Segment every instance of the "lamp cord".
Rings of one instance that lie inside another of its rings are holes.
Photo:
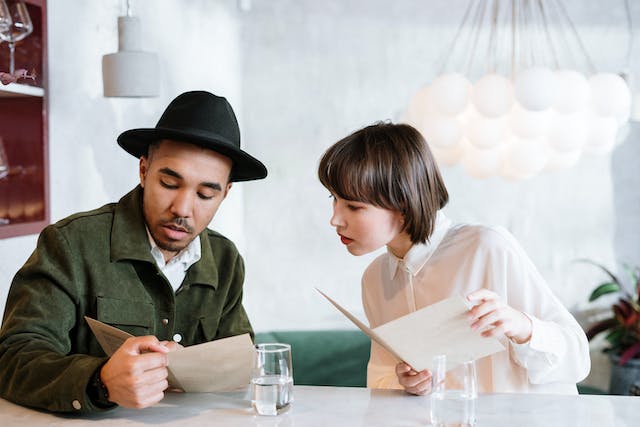
[[[627,21],[628,37],[628,42],[626,55],[624,69],[623,71],[625,80],[629,83],[627,79],[628,79],[631,67],[631,59],[633,48],[635,34],[634,36],[632,17],[630,9],[630,5],[628,0],[624,0],[624,3]]]
[[[568,22],[572,32],[581,50],[587,61],[590,73],[595,74],[597,71],[590,57],[583,44],[581,39],[578,34],[578,33],[563,4],[561,0],[556,0],[556,2],[564,19]]]
[[[473,8],[474,1],[470,1],[468,6],[466,10],[463,18],[457,30],[455,35],[450,44],[448,49],[443,52],[445,56],[443,60],[439,61],[442,64],[440,69],[438,75],[441,75],[445,73],[449,60],[452,56],[461,34],[462,30],[466,27],[467,21],[470,15]]]

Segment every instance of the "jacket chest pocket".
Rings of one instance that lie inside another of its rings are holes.
[[[149,301],[136,301],[116,299],[102,296],[97,296],[97,319],[104,323],[108,324],[136,336],[140,336],[153,334],[154,316],[154,307]]]
[[[205,316],[200,318],[200,324],[202,329],[204,333],[205,339],[208,341],[214,340],[217,336],[218,329],[220,317],[217,315],[211,315]]]

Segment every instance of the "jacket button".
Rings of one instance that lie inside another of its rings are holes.
[[[80,400],[73,400],[72,405],[74,409],[79,410],[83,407],[79,401]]]
[[[174,334],[173,339],[176,343],[178,343],[182,340],[182,336],[179,334]]]
[[[169,322],[170,321],[166,318],[163,318],[162,320],[162,324],[165,326],[167,326]]]

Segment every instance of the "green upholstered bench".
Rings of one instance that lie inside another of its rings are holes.
[[[366,369],[369,357],[370,340],[361,330],[306,330],[304,331],[284,331],[255,333],[255,343],[277,342],[290,344],[292,348],[292,358],[294,381],[296,385],[312,385],[366,387]]]
[[[368,361],[370,348],[370,339],[359,330],[304,330],[302,331],[285,331],[256,333],[255,343],[277,342],[290,344],[292,348],[292,358],[294,378],[294,383],[298,385],[313,385],[366,387],[366,369]],[[578,391],[582,394],[604,394],[605,392],[596,388],[582,385],[578,385]]]
[[[609,394],[605,391],[595,387],[578,384],[577,386],[579,394],[595,394],[600,395]]]

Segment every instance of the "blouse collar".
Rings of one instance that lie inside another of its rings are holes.
[[[441,210],[437,212],[434,229],[427,242],[414,244],[405,255],[404,258],[399,258],[394,255],[387,249],[389,264],[390,280],[394,277],[399,270],[404,270],[414,276],[420,271],[435,251],[446,234],[452,223],[444,214]]]

